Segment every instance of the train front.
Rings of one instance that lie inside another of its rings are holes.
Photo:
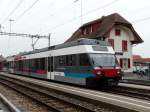
[[[115,55],[113,54],[89,54],[89,56],[91,60],[91,62],[93,66],[93,72],[95,76],[94,81],[98,83],[98,84],[102,83],[100,84],[105,84],[109,86],[116,86],[121,78],[121,70],[119,66]]]

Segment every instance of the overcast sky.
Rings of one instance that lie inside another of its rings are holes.
[[[137,45],[133,47],[133,53],[138,54],[144,57],[150,57],[150,32],[149,28],[150,24],[150,0],[82,0],[82,15],[83,15],[81,23],[81,0],[0,0],[0,23],[2,26],[1,30],[6,32],[10,32],[10,24],[9,19],[15,20],[11,22],[11,32],[34,34],[47,35],[51,32],[51,45],[59,44],[63,42],[69,38],[75,30],[79,28],[82,24],[112,13],[118,13],[130,22],[131,22],[133,26],[138,33],[144,41],[144,43]],[[6,56],[18,53],[23,51],[27,51],[32,50],[31,43],[31,39],[23,37],[18,37],[0,36],[0,54]],[[36,49],[40,48],[47,47],[48,43],[47,39],[41,39],[35,46]]]

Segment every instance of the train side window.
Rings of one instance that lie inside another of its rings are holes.
[[[21,60],[19,60],[19,70],[22,70],[23,68],[23,61]]]
[[[58,66],[65,66],[66,65],[65,60],[65,56],[61,56],[57,57],[58,62]]]
[[[76,55],[67,55],[66,58],[66,66],[75,66],[76,64]]]
[[[79,62],[80,66],[90,66],[89,58],[88,58],[87,54],[79,54]]]
[[[40,66],[39,61],[39,59],[35,59],[33,60],[35,65],[34,65],[36,70],[39,69],[39,64]]]
[[[30,68],[32,71],[36,69],[36,66],[35,61],[36,60],[32,59],[30,61]]]
[[[28,60],[23,60],[23,68],[26,69],[28,68]]]
[[[40,61],[40,69],[45,70],[46,66],[45,68],[46,65],[45,62],[45,58],[41,58]]]

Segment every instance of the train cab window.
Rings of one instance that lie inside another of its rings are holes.
[[[89,59],[87,54],[80,54],[79,57],[79,62],[80,66],[90,66],[90,64]]]

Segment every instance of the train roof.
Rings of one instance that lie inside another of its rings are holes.
[[[58,49],[65,48],[73,46],[84,45],[95,45],[106,46],[110,46],[110,44],[108,42],[94,39],[86,39],[82,38],[71,42],[67,42],[65,43],[53,46],[40,49],[37,49],[33,51],[25,52],[18,54],[21,55],[25,55],[37,53],[44,52],[50,50],[54,50]]]

